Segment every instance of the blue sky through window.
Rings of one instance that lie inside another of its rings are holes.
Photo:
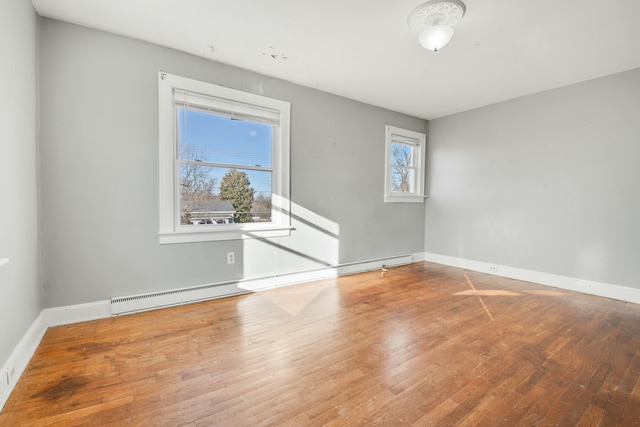
[[[210,167],[209,176],[217,178],[217,185],[214,190],[217,193],[221,179],[228,170],[222,165],[237,165],[237,169],[246,171],[256,195],[270,196],[272,189],[272,173],[267,171],[257,171],[242,169],[242,166],[259,166],[271,168],[272,164],[272,125],[242,120],[236,120],[208,113],[180,108],[178,112],[179,121],[178,138],[180,146],[180,158],[184,160],[199,160],[204,162],[215,163],[222,167]]]

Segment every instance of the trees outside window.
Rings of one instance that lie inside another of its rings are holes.
[[[265,222],[270,220],[272,207],[271,196],[270,194],[266,195],[262,193],[257,193],[254,198],[252,206],[252,214],[254,215],[253,219],[256,221]]]
[[[392,144],[392,156],[393,160],[392,173],[392,191],[406,193],[411,192],[413,181],[413,151],[411,146],[399,144]]]
[[[234,169],[230,169],[223,177],[221,181],[219,195],[220,199],[230,201],[236,212],[234,215],[235,222],[240,223],[252,222],[252,215],[251,210],[255,191],[252,187],[246,172]]]
[[[209,169],[202,163],[194,162],[196,163],[184,163],[180,165],[180,195],[181,199],[180,214],[182,224],[190,224],[192,220],[191,213],[200,206],[207,202],[215,200],[216,198],[214,191],[218,183],[218,178],[210,176]],[[181,158],[198,158],[206,160],[206,154],[203,150],[199,150],[193,146],[184,146],[180,148],[182,152]]]

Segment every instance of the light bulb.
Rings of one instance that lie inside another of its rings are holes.
[[[437,51],[446,45],[451,39],[454,32],[452,26],[442,25],[436,25],[428,27],[421,32],[419,36],[419,43],[426,49],[434,51]]]

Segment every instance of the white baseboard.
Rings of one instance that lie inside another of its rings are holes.
[[[321,280],[354,274],[381,269],[385,267],[390,267],[410,264],[416,262],[423,261],[423,253],[411,254],[350,263],[346,263],[335,266],[317,270],[282,275],[275,278],[275,287],[279,287],[295,285],[313,281]]]
[[[41,312],[18,344],[14,349],[12,353],[0,370],[0,409],[1,411],[10,395],[18,381],[38,347],[47,330],[48,326],[43,312]]]
[[[105,318],[112,317],[110,301],[102,301],[52,308],[44,309],[43,312],[45,314],[46,322],[49,327],[57,326]]]
[[[490,274],[539,284],[572,291],[640,304],[640,289],[574,278],[552,274],[506,266],[470,260],[431,253],[425,253],[424,256],[425,261],[486,273]]]
[[[412,256],[412,261],[413,263],[425,261],[425,252],[421,252],[419,253],[413,253]]]

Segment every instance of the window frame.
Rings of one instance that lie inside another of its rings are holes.
[[[385,129],[385,178],[384,203],[422,203],[427,196],[425,194],[425,169],[426,147],[426,134],[418,132],[387,125]],[[414,157],[415,167],[415,191],[411,193],[400,193],[392,191],[393,182],[393,178],[392,174],[394,165],[391,150],[393,143],[400,143],[413,146],[415,153]]]
[[[158,235],[160,244],[165,244],[289,236],[292,229],[291,225],[289,192],[290,163],[290,103],[288,102],[175,75],[160,71],[158,75],[159,99],[159,194],[160,217]],[[272,208],[271,223],[244,223],[196,225],[187,226],[180,224],[180,203],[179,196],[180,172],[178,154],[176,104],[174,98],[174,92],[187,92],[196,97],[201,97],[204,103],[210,98],[215,105],[224,104],[225,112],[245,114],[247,108],[263,109],[276,112],[279,117],[278,124],[273,126],[272,155]]]

